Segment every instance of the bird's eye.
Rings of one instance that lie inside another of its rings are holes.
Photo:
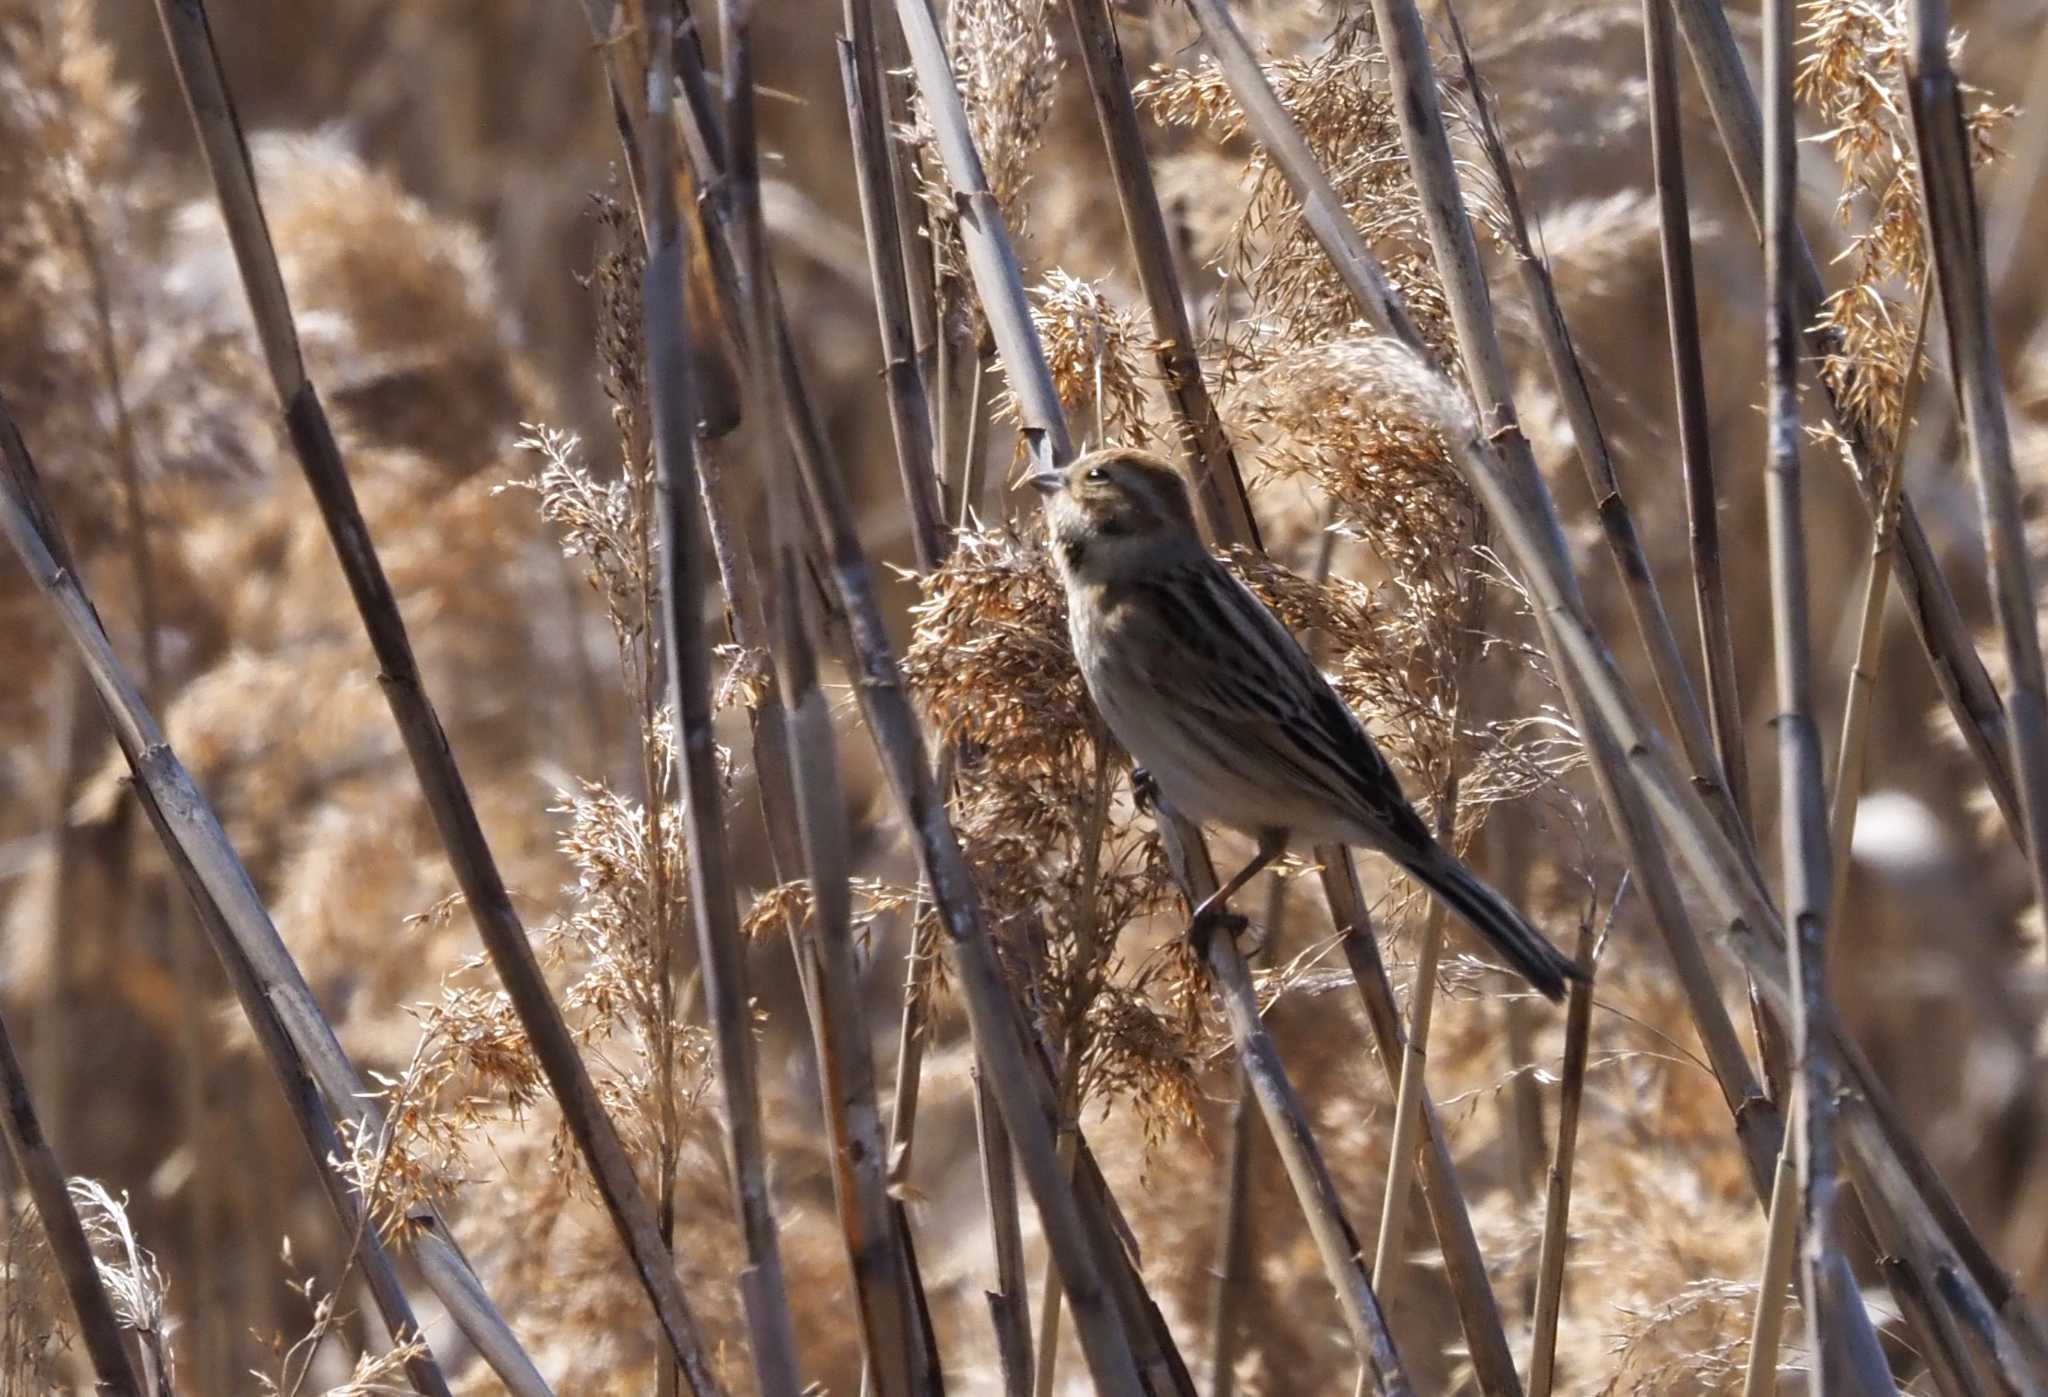
[[[1085,479],[1092,483],[1105,483],[1108,479],[1108,471],[1103,467],[1097,466],[1086,472]]]

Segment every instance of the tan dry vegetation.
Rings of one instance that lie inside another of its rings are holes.
[[[486,832],[591,1073],[645,1184],[671,1217],[678,1272],[723,1382],[752,1391],[744,1265],[662,664],[657,500],[639,281],[644,271],[602,64],[574,5],[213,5],[310,369]],[[394,1127],[351,1140],[344,1172],[404,1234],[431,1201],[445,1211],[499,1309],[557,1392],[647,1392],[672,1376],[655,1325],[506,993],[485,961],[276,408],[161,35],[144,7],[0,0],[0,380],[121,658],[140,679]],[[1624,867],[1528,601],[1447,443],[1468,414],[1438,376],[1361,319],[1183,8],[1141,0],[1116,16],[1211,388],[1241,463],[1268,552],[1231,564],[1315,648],[1427,814],[1458,777],[1456,842],[1568,950],[1589,925],[1601,939],[1558,1331],[1558,1391],[1655,1395],[1741,1391],[1765,1225],[1730,1120],[1639,887],[1613,905]],[[1143,1278],[1198,1386],[1212,1373],[1236,1090],[1235,1049],[1207,977],[1177,936],[1185,906],[1127,762],[1092,712],[1068,649],[1022,461],[1016,401],[962,244],[929,113],[914,101],[898,129],[954,376],[932,380],[950,519],[975,480],[948,562],[922,577],[910,555],[830,35],[840,13],[814,0],[755,15],[767,216],[784,301],[934,753],[950,748],[948,805],[1012,988],[1134,1239]],[[272,1080],[50,613],[18,567],[0,567],[0,897],[5,1008],[50,1136],[70,1173],[104,1182],[92,1204],[102,1257],[124,1264],[138,1327],[165,1311],[184,1392],[401,1390],[405,1383]],[[1999,1263],[2034,1296],[2048,1270],[2042,926],[2017,850],[1952,724],[1901,608],[1886,623],[1849,898],[1833,920],[1844,1018]],[[1698,684],[1639,27],[1632,3],[1472,0],[1460,12],[1660,584]],[[1800,8],[1803,218],[1830,290],[1837,353],[1821,367],[1879,443],[1912,442],[1907,484],[2003,688],[1945,336],[1931,336],[1919,431],[1903,422],[1913,323],[1928,272],[1911,120],[1901,86],[1907,9],[1888,0],[1813,0]],[[988,174],[1076,440],[1181,445],[1063,0],[954,0],[942,13]],[[907,985],[923,1055],[915,1150],[891,1194],[902,1203],[950,1392],[1001,1392],[986,1292],[998,1286],[975,1120],[976,1055],[830,616],[814,619],[846,788],[859,984],[885,1121]],[[726,598],[700,600],[718,650],[719,768],[747,938],[769,1179],[802,1375],[826,1392],[860,1391],[862,1339],[821,1114],[827,1094],[789,945],[814,915],[802,870],[777,866],[753,740],[768,660],[728,632]],[[1427,1073],[1512,1352],[1526,1365],[1566,1019],[1488,964],[1455,928],[1441,968]],[[1680,60],[1720,516],[1754,778],[1749,815],[1777,880],[1769,582],[1763,560],[1761,271],[1749,224],[1688,65]],[[1233,7],[1269,58],[1269,78],[1439,355],[1455,336],[1368,7],[1282,0]],[[1266,1016],[1369,1261],[1395,1117],[1318,880],[1301,856],[1249,890]],[[2036,245],[2027,237],[2048,70],[2040,15],[1996,0],[1958,14],[2021,482],[2039,545],[2048,411]],[[1426,4],[1443,90],[1536,459],[1557,497],[1592,614],[1645,696],[1653,690],[1515,269],[1504,198],[1484,172],[1473,96]],[[1244,1393],[1349,1391],[1357,1359],[1288,1181],[1255,1120],[1246,1185],[1251,1248],[1225,1304]],[[1820,422],[1807,453],[1820,729],[1831,764],[1853,653],[1869,525]],[[85,1357],[24,1196],[0,1230],[0,1391],[84,1390]],[[1482,1391],[1419,1194],[1380,1298],[1421,1393]],[[1427,902],[1371,857],[1361,860],[1383,953],[1406,1004]],[[1936,1391],[1853,1204],[1843,1228],[1896,1373]],[[426,1339],[458,1393],[500,1383],[421,1286]],[[713,445],[767,574],[769,491],[727,442]],[[1018,1184],[1035,1326],[1045,1240]],[[1061,1390],[1089,1390],[1071,1318],[1057,1354]],[[1791,1324],[1781,1390],[1803,1390],[1803,1331]],[[1743,979],[1714,961],[1746,1032]]]

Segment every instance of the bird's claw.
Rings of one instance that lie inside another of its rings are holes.
[[[1135,766],[1131,774],[1131,783],[1135,805],[1139,811],[1149,814],[1155,810],[1158,803],[1159,791],[1157,781],[1145,767]]]
[[[1198,960],[1206,961],[1212,937],[1219,928],[1235,939],[1250,929],[1249,919],[1242,915],[1222,909],[1207,909],[1198,912],[1191,921],[1187,933],[1190,947]]]

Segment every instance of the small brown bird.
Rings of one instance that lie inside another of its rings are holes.
[[[1166,805],[1189,820],[1235,828],[1258,839],[1257,856],[1197,908],[1190,930],[1198,942],[1228,917],[1227,900],[1284,851],[1291,836],[1375,849],[1397,862],[1463,918],[1544,995],[1557,1000],[1579,969],[1429,833],[1364,728],[1280,621],[1202,545],[1181,475],[1159,458],[1125,447],[1085,455],[1061,472],[1033,477],[1033,486],[1050,496],[1051,545],[1068,601],[1071,643],[1088,690],[1107,724],[1151,778]]]

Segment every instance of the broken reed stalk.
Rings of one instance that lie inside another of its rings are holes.
[[[1936,557],[1908,492],[1901,501],[1898,536],[1902,566],[1897,581],[1938,684],[2015,840],[2025,843],[2003,702],[1975,649],[1975,636]],[[1720,0],[1670,0],[1739,188],[1759,233],[1763,160],[1761,118],[1755,94]],[[1790,268],[1796,320],[1805,328],[1808,355],[1821,363],[1833,356],[1837,347],[1818,319],[1825,293],[1820,271],[1804,236],[1796,236]],[[1874,445],[1825,381],[1822,385],[1833,419],[1850,445],[1856,480],[1874,519],[1882,475]]]
[[[1719,500],[1711,448],[1671,16],[1668,0],[1642,0],[1654,184],[1658,196],[1660,248],[1678,427],[1680,461],[1687,506],[1689,557],[1710,723],[1733,808],[1746,827],[1750,816],[1750,786],[1740,687],[1720,544]]]
[[[978,1065],[972,1068],[977,1141],[986,1210],[990,1218],[996,1287],[986,1293],[1004,1397],[1030,1397],[1034,1389],[1034,1361],[1030,1337],[1029,1288],[1022,1240],[1016,1183],[1008,1136],[998,1107]]]
[[[1263,548],[1234,451],[1206,386],[1169,233],[1146,155],[1127,67],[1107,0],[1071,0],[1069,6],[1132,253],[1153,328],[1153,348],[1187,455],[1193,497],[1212,541]]]
[[[1813,704],[1807,548],[1801,488],[1799,377],[1800,333],[1788,271],[1795,254],[1797,190],[1797,129],[1793,105],[1794,13],[1792,0],[1765,0],[1763,81],[1765,93],[1765,305],[1767,432],[1766,497],[1776,688],[1784,914],[1792,937],[1793,1041],[1796,1076],[1791,1137],[1798,1169],[1801,1292],[1807,1329],[1810,1382],[1818,1394],[1883,1393],[1895,1390],[1883,1352],[1839,1240],[1841,1197],[1834,1119],[1841,1077],[1823,1025],[1828,1005],[1827,934],[1831,885],[1822,757]],[[1779,1194],[1774,1210],[1792,1201]]]
[[[1913,1348],[1926,1367],[1942,1397],[1987,1397],[1967,1349],[1957,1318],[1939,1298],[1936,1271],[1922,1248],[1897,1218],[1853,1155],[1844,1155],[1851,1179],[1869,1221],[1880,1270],[1913,1337]]]
[[[1918,1351],[1940,1397],[1991,1397],[1978,1377],[1961,1334],[1954,1321],[1911,1264],[1899,1255],[1880,1256],[1878,1265],[1892,1294],[1898,1301],[1905,1320],[1919,1340]]]
[[[1734,801],[1722,754],[1689,676],[1684,658],[1611,453],[1547,263],[1535,245],[1514,179],[1512,164],[1454,7],[1444,10],[1458,52],[1482,147],[1498,192],[1525,297],[1533,309],[1538,335],[1627,604],[1663,705],[1695,780],[1739,842],[1744,838],[1742,814]]]
[[[907,278],[904,233],[892,170],[873,0],[843,0],[848,37],[837,41],[851,135],[858,194],[883,353],[885,391],[918,568],[928,572],[944,561],[949,536],[940,495],[929,397],[917,354]]]
[[[1863,788],[1869,720],[1875,704],[1884,619],[1896,551],[1896,536],[1905,467],[1905,443],[1912,427],[1921,360],[1934,292],[1931,279],[1923,290],[1905,370],[1898,433],[1888,454],[1859,617],[1856,648],[1849,675],[1829,815],[1832,888],[1830,906],[1839,910],[1844,904],[1848,886],[1857,809]]]
[[[778,381],[767,355],[773,332],[765,277],[768,253],[761,212],[747,23],[750,4],[728,0],[721,6],[725,35],[727,161],[749,295],[743,400],[757,476],[769,498],[780,639],[775,658],[792,761],[791,775],[812,897],[810,930],[793,929],[799,957],[809,962],[805,979],[815,987],[815,1033],[828,1130],[832,1145],[835,1200],[853,1277],[864,1354],[876,1390],[887,1396],[929,1390],[897,1217],[888,1194],[873,1062],[853,956],[848,831],[829,705],[818,683],[816,653],[803,609],[797,524],[787,489]],[[920,400],[909,427],[929,429]],[[905,456],[905,489],[913,486],[910,458]],[[928,451],[921,470],[930,481]]]
[[[674,8],[670,0],[652,0],[649,17],[652,61],[647,76],[647,127],[640,146],[650,181],[642,308],[660,527],[660,594],[667,689],[674,716],[676,780],[683,790],[691,895],[705,995],[724,1100],[734,1199],[752,1284],[742,1287],[754,1372],[764,1397],[792,1397],[801,1387],[767,1169],[744,948],[740,941],[723,814],[723,784],[713,723],[710,656],[702,622],[703,550],[696,519],[698,486],[694,456],[697,415],[689,369],[689,328],[684,323],[683,244],[672,173]]]
[[[347,1116],[358,1139],[380,1139],[383,1126],[366,1083],[346,1057],[214,814],[166,740],[113,649],[40,486],[35,466],[4,402],[0,400],[0,527],[55,613],[89,677],[135,781],[138,796],[181,876],[271,1066],[387,1327],[396,1336],[420,1331],[377,1230],[367,1227],[361,1199],[339,1171],[347,1154],[335,1117]],[[503,1361],[508,1387],[523,1397],[546,1397],[548,1390],[505,1328],[439,1222],[428,1210],[420,1257],[423,1271],[461,1325],[495,1346],[484,1351],[494,1366]],[[417,1391],[438,1395],[449,1390],[430,1352],[408,1363],[408,1376]]]
[[[1998,619],[2008,673],[2005,718],[2036,901],[2048,906],[2048,683],[2038,631],[2037,600],[2021,490],[2014,467],[1973,175],[1970,137],[1964,125],[1960,88],[1948,55],[1949,24],[1947,0],[1913,0],[1907,83],[1933,269],[1938,281],[1956,387],[1975,473],[1986,544],[1987,583]]]
[[[1533,1309],[1529,1397],[1550,1397],[1555,1379],[1557,1333],[1569,1236],[1569,1209],[1574,1178],[1577,1136],[1589,1056],[1595,970],[1629,887],[1630,874],[1624,870],[1602,925],[1596,931],[1591,908],[1581,925],[1574,958],[1585,977],[1571,985],[1562,1058],[1557,1137],[1547,1176],[1545,1212]]]
[[[96,1377],[95,1390],[110,1397],[145,1397],[130,1361],[122,1328],[100,1278],[96,1261],[70,1193],[66,1175],[49,1140],[45,1136],[30,1093],[29,1082],[4,1017],[0,1015],[0,1092],[5,1092],[5,1111],[0,1120],[16,1173],[33,1201],[51,1257],[71,1302],[87,1354]]]
[[[203,0],[159,0],[158,11],[217,194],[267,364],[300,462],[318,504],[380,667],[379,679],[475,924],[625,1245],[678,1363],[700,1394],[720,1390],[647,1200],[543,975],[498,869],[433,705],[425,691],[404,622],[368,531],[332,432],[301,357],[294,321],[233,103],[210,31]],[[516,1353],[519,1349],[501,1320],[486,1352]]]

